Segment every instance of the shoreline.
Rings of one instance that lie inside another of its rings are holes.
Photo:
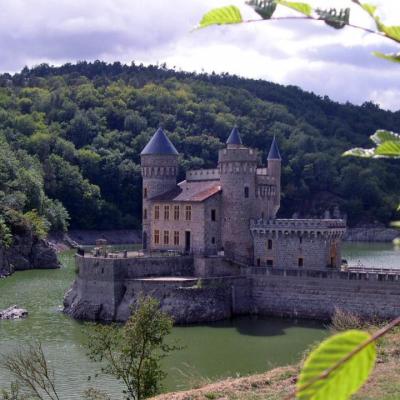
[[[80,246],[92,245],[96,245],[96,239],[105,239],[109,245],[136,244],[142,244],[141,231],[133,229],[113,230],[81,230],[76,229],[63,233],[49,234],[48,240],[52,245],[56,247],[57,251],[61,251]],[[374,242],[383,243],[390,243],[395,239],[400,237],[400,230],[392,228],[374,226],[376,227],[361,227],[347,228],[343,242],[365,242],[370,243]]]

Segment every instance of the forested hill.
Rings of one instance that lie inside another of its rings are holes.
[[[384,160],[364,160],[341,157],[342,152],[354,146],[370,147],[369,136],[378,128],[399,131],[400,114],[382,110],[372,103],[366,103],[360,107],[349,104],[342,105],[291,86],[285,86],[227,75],[184,73],[162,67],[81,62],[75,65],[67,64],[61,67],[39,66],[14,75],[0,74],[0,235],[9,225],[28,223],[40,230],[65,229],[66,209],[70,216],[70,226],[76,228],[139,228],[141,218],[141,187],[139,153],[160,123],[183,156],[181,160],[181,178],[187,168],[214,167],[217,161],[217,150],[222,147],[234,124],[238,124],[245,144],[260,149],[265,160],[273,135],[277,137],[283,158],[283,204],[279,216],[290,216],[296,211],[305,216],[320,216],[327,209],[337,206],[348,215],[350,224],[377,222],[387,223],[393,218],[400,196],[400,162]]]

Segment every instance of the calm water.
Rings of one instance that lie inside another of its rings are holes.
[[[172,339],[178,339],[185,349],[175,353],[164,363],[168,374],[166,389],[183,389],[205,378],[213,379],[229,376],[241,375],[258,372],[297,361],[305,349],[315,341],[323,338],[327,333],[323,326],[315,322],[245,317],[207,325],[173,328]],[[72,252],[66,252],[60,256],[64,267],[60,270],[16,272],[12,277],[0,281],[0,309],[15,304],[28,309],[30,316],[24,321],[0,321],[0,354],[5,354],[30,340],[39,338],[43,343],[49,360],[57,372],[58,386],[64,398],[79,398],[85,388],[92,386],[106,390],[115,399],[120,399],[121,387],[113,379],[106,377],[88,382],[86,377],[95,372],[97,366],[86,359],[84,343],[91,326],[74,321],[60,313],[64,293],[74,278],[74,272]],[[391,245],[352,244],[345,247],[344,256],[351,264],[360,261],[366,265],[399,267],[400,255]],[[0,387],[9,385],[9,378],[5,372],[0,370]],[[70,394],[73,387],[74,395]]]

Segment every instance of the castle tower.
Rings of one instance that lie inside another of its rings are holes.
[[[280,207],[281,187],[281,158],[275,136],[274,135],[267,159],[268,161],[268,175],[272,177],[276,187],[275,191],[275,195],[273,197],[272,206],[273,210],[272,214],[274,219]]]
[[[256,200],[255,196],[256,184],[256,170],[259,157],[256,151],[243,146],[238,128],[234,127],[227,141],[227,147],[219,151],[219,161],[220,179],[222,191],[222,219],[221,223],[222,243],[226,257],[233,257],[239,260],[251,260],[253,256],[253,243],[250,231],[250,218],[256,218],[257,209],[254,207]]]
[[[143,244],[143,248],[147,249],[151,230],[150,224],[151,218],[151,198],[169,191],[176,187],[178,170],[178,156],[179,154],[174,146],[165,134],[161,127],[159,128],[141,152],[141,166],[143,182]]]

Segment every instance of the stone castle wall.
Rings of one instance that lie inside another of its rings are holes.
[[[353,273],[333,271],[272,270],[264,268],[253,268],[249,276],[252,282],[252,300],[255,307],[253,311],[259,314],[289,317],[308,318],[323,320],[329,320],[336,308],[342,309],[367,318],[375,317],[389,319],[397,317],[400,313],[400,275]]]
[[[254,242],[254,264],[258,266],[272,266],[282,268],[289,268],[302,267],[306,269],[322,269],[328,266],[338,268],[341,266],[341,239],[346,230],[344,220],[318,219],[276,219],[274,220],[262,219],[250,221],[250,229],[252,233]]]
[[[213,269],[216,277],[200,278],[193,276],[194,270],[193,258],[185,257],[143,258],[118,259],[87,257],[76,256],[76,261],[79,268],[79,273],[73,285],[64,298],[64,311],[76,319],[108,321],[124,321],[128,319],[131,313],[131,308],[142,294],[149,295],[158,299],[163,310],[169,313],[177,324],[213,321],[228,318],[235,314],[247,312],[249,291],[246,277],[236,276],[218,278],[223,272],[231,274],[233,270],[238,274],[238,268],[227,263],[223,266],[219,266],[214,262],[209,265],[206,261],[203,266],[208,272]]]
[[[141,294],[152,295],[160,301],[161,308],[172,315],[176,323],[189,323],[213,321],[241,314],[254,314],[327,320],[331,317],[336,307],[366,317],[393,318],[400,314],[400,275],[371,273],[340,272],[336,270],[286,269],[255,267],[241,267],[217,257],[197,259],[182,257],[112,259],[81,257],[77,256],[79,273],[71,289],[65,297],[65,312],[77,319],[111,321],[124,321],[129,317],[132,306]]]

